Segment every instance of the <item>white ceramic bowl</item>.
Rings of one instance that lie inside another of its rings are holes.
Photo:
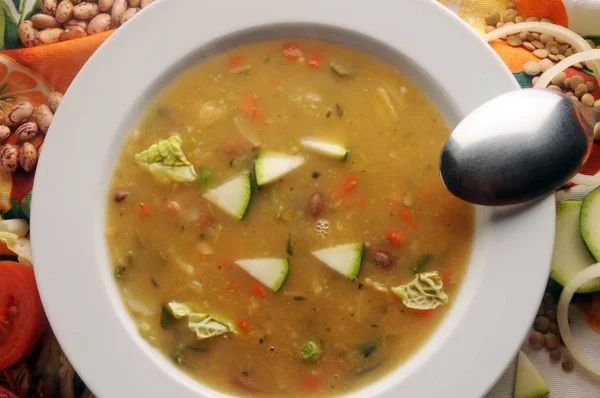
[[[51,126],[38,167],[33,194],[32,236],[36,275],[46,312],[61,345],[84,381],[99,397],[217,397],[223,395],[194,381],[151,347],[138,334],[119,297],[110,269],[104,237],[107,186],[123,141],[148,101],[186,67],[224,49],[259,40],[295,37],[323,39],[350,46],[383,59],[409,77],[434,100],[452,125],[482,102],[519,86],[494,52],[463,22],[434,1],[294,0],[220,0],[209,3],[196,0],[163,0],[154,4],[117,31],[91,58],[72,84]],[[554,203],[551,197],[523,208],[498,211],[477,208],[475,246],[466,277],[454,307],[432,338],[406,363],[381,380],[348,396],[359,397],[478,397],[484,395],[507,366],[522,341],[538,307],[548,273],[554,230]]]

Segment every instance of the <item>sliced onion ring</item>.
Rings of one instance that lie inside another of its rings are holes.
[[[525,22],[502,27],[494,30],[485,36],[485,40],[489,42],[505,36],[512,35],[524,31],[530,32],[530,31],[547,34],[556,38],[558,38],[568,43],[579,52],[582,52],[593,49],[581,36],[570,30],[559,25],[543,22]],[[600,85],[600,63],[596,61],[590,63],[590,68],[594,74]]]
[[[600,262],[586,268],[578,273],[564,286],[558,303],[557,316],[559,330],[565,345],[572,355],[580,364],[591,372],[600,376],[600,363],[595,363],[588,358],[579,348],[574,339],[569,325],[568,318],[569,305],[572,299],[574,294],[579,287],[590,280],[600,277]]]
[[[571,55],[553,66],[541,75],[534,87],[539,88],[545,88],[552,80],[558,74],[576,63],[581,62],[596,60],[600,59],[600,49],[593,49]]]

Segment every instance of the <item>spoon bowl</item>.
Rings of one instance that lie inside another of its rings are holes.
[[[507,93],[485,103],[468,115],[454,130],[442,150],[440,165],[441,177],[449,192],[464,200],[478,205],[499,206],[527,202],[551,193],[569,181],[579,170],[589,155],[593,138],[593,125],[596,111],[570,99],[560,92],[544,89],[525,89]]]

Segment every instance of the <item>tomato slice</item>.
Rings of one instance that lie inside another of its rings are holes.
[[[44,312],[35,281],[33,269],[17,262],[5,261],[0,261],[0,370],[16,363],[29,353],[41,335],[47,324]]]
[[[0,398],[18,398],[17,396],[7,389],[1,386],[0,387]]]

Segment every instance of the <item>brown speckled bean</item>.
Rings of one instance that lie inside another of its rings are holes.
[[[114,2],[114,0],[99,0],[98,3],[99,9],[101,12],[105,12],[109,11],[112,7]]]
[[[112,23],[115,27],[119,26],[122,15],[123,15],[127,8],[127,0],[115,0],[112,8],[111,15]]]
[[[71,0],[62,0],[57,7],[55,18],[60,23],[64,23],[69,20],[72,19],[74,6]]]
[[[143,9],[153,3],[154,0],[141,0],[140,6],[142,10]]]
[[[21,147],[19,151],[18,158],[19,163],[24,170],[28,172],[32,170],[35,166],[38,159],[38,155],[37,151],[34,146],[30,143],[24,143]]]
[[[35,28],[40,30],[59,27],[59,23],[55,17],[41,13],[37,13],[31,17],[31,21],[34,27]]]
[[[56,12],[57,4],[57,0],[40,0],[39,2],[42,12],[47,15],[54,16]]]
[[[106,13],[101,13],[92,19],[89,24],[87,29],[87,33],[91,35],[94,34],[103,32],[110,29],[111,21],[111,16]]]
[[[39,129],[37,123],[33,122],[26,122],[19,126],[15,131],[15,137],[18,142],[22,142],[27,141],[33,138],[38,133]]]
[[[47,104],[54,114],[55,113],[56,113],[57,108],[58,108],[63,97],[63,94],[55,91],[50,93],[49,93],[47,97]]]
[[[36,108],[33,115],[36,121],[40,131],[45,134],[47,132],[53,118],[53,114],[50,108],[46,104],[42,104]]]
[[[34,110],[33,105],[29,102],[22,102],[17,104],[10,110],[6,116],[6,125],[10,127],[14,127],[19,125],[27,120],[32,114]]]
[[[24,47],[33,47],[35,44],[35,39],[39,30],[35,29],[32,22],[28,20],[24,20],[19,26],[18,31],[20,40]]]
[[[84,1],[73,8],[73,16],[78,19],[87,20],[91,19],[99,14],[99,8],[97,3],[90,2],[88,1]]]
[[[124,24],[141,10],[138,8],[128,8],[123,14],[121,18],[120,23],[122,25]]]
[[[4,125],[0,125],[0,141],[4,141],[8,139],[10,137],[11,133],[11,131],[9,127]]]
[[[51,29],[46,29],[39,32],[36,37],[35,41],[36,45],[40,45],[51,44],[56,43],[60,41],[60,35],[64,30],[60,28],[49,28]]]
[[[7,173],[12,173],[17,170],[18,164],[18,150],[13,146],[7,143],[0,151],[0,169]]]

